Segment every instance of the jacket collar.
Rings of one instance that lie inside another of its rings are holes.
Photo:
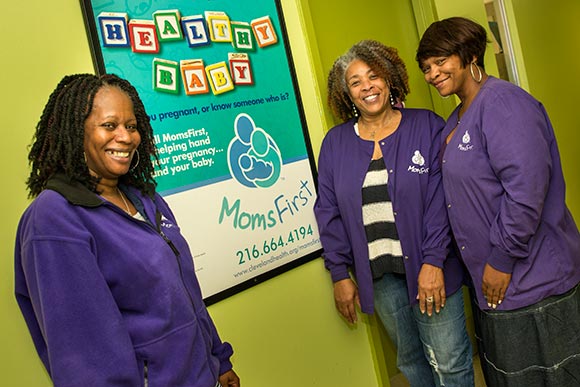
[[[95,193],[90,190],[79,182],[69,177],[62,173],[57,173],[47,181],[46,189],[50,189],[59,193],[67,199],[71,204],[89,207],[97,207],[103,204],[103,200]]]

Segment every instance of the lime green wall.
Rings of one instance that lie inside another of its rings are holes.
[[[37,121],[48,96],[62,76],[69,73],[92,72],[93,68],[78,0],[30,0],[25,2],[7,1],[2,7],[4,18],[1,26],[0,45],[3,49],[3,60],[0,65],[2,90],[0,115],[5,148],[2,153],[4,195],[1,202],[3,218],[0,228],[2,258],[0,272],[0,384],[13,387],[41,387],[52,385],[36,354],[13,296],[13,249],[16,224],[27,203],[24,183],[28,174],[27,149]],[[258,387],[275,385],[279,387],[314,386],[379,386],[373,362],[374,351],[368,340],[369,325],[366,320],[351,329],[338,318],[334,309],[331,283],[321,261],[318,259],[214,305],[209,309],[223,337],[232,342],[236,351],[232,361],[245,386]],[[307,43],[308,31],[302,29],[304,17],[308,15],[299,0],[282,0],[295,61],[299,72],[298,77],[314,148],[318,150],[325,125],[313,75],[311,47]]]
[[[578,116],[578,93],[580,89],[580,32],[577,27],[580,16],[580,0],[559,0],[554,2],[542,0],[511,0],[529,86],[529,91],[545,105],[555,130],[559,145],[567,187],[567,203],[578,225],[580,222],[580,173],[578,173],[576,156],[580,147],[580,120]]]
[[[2,60],[0,64],[0,83],[2,87],[0,118],[4,149],[0,154],[3,171],[3,192],[0,212],[4,215],[0,227],[1,248],[0,276],[0,384],[14,387],[49,386],[48,379],[30,340],[13,296],[13,253],[15,229],[21,213],[27,204],[24,182],[28,172],[26,148],[30,141],[37,121],[48,96],[63,74],[71,72],[92,72],[86,39],[82,38],[84,30],[78,2],[73,0],[50,2],[34,0],[27,3],[19,2],[3,3],[2,9],[4,16],[1,27],[0,42],[2,49]]]

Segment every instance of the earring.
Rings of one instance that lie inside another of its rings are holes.
[[[130,169],[130,172],[134,171],[135,169],[139,164],[140,160],[140,156],[138,151],[135,152],[135,153],[137,156],[137,161],[134,166],[133,165]]]
[[[471,77],[478,83],[480,83],[482,79],[483,75],[481,70],[479,68],[475,62],[471,62],[470,65],[470,69]],[[478,77],[477,80],[474,74],[473,66],[474,64],[478,72]]]
[[[390,100],[390,103],[392,107],[396,105],[394,104],[396,104],[392,93],[391,91],[389,96]]]
[[[352,109],[354,117],[358,117],[359,115],[359,113],[354,103],[352,103]]]

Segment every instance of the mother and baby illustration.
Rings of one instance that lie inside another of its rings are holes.
[[[271,136],[263,129],[256,126],[252,118],[247,113],[239,113],[234,122],[234,130],[236,135],[231,141],[228,147],[228,164],[231,174],[237,181],[245,186],[253,188],[267,188],[273,185],[278,179],[280,175],[282,162],[281,154],[277,145]]]

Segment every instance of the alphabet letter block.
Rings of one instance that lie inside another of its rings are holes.
[[[180,23],[180,13],[177,9],[173,10],[157,11],[153,13],[153,17],[155,22],[160,42],[171,41],[182,40],[183,36]]]
[[[207,11],[206,10],[205,15],[209,28],[211,40],[214,42],[231,42],[232,40],[229,17],[223,12]]]
[[[232,75],[234,84],[237,85],[250,85],[254,83],[248,54],[242,53],[229,53],[228,58],[230,66],[230,71]]]
[[[178,77],[179,73],[178,66],[178,62],[158,58],[154,58],[153,63],[153,73],[154,90],[167,93],[178,94]]]
[[[237,51],[255,51],[255,42],[253,36],[253,32],[251,27],[249,23],[243,22],[239,22],[231,21],[232,37],[232,44]]]
[[[216,95],[229,91],[234,89],[234,85],[230,76],[226,62],[220,62],[213,64],[206,67],[206,72],[209,79],[212,92]]]
[[[190,47],[195,47],[207,45],[210,43],[208,36],[206,23],[204,17],[201,15],[196,15],[192,16],[183,17],[181,21],[183,30],[184,30],[188,43]]]
[[[134,53],[159,53],[159,43],[155,26],[154,21],[144,20],[131,20],[129,23],[129,28],[132,50]]]
[[[265,17],[258,18],[251,21],[251,25],[254,31],[254,34],[258,43],[259,47],[263,47],[275,44],[278,40],[277,36],[270,18],[269,16],[263,16]]]
[[[99,14],[98,21],[100,28],[102,41],[104,47],[129,47],[130,45],[128,29],[127,22],[128,24],[128,17],[127,13],[104,12]]]
[[[204,94],[209,92],[209,87],[202,59],[197,59],[193,60],[182,60],[180,63],[181,70],[184,87],[187,95]]]

